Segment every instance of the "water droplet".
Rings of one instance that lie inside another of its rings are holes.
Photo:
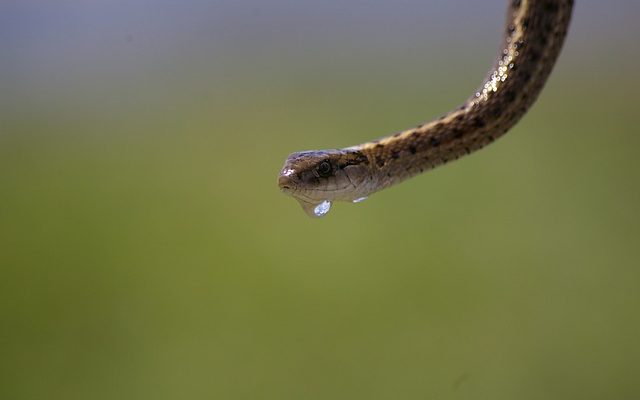
[[[368,197],[366,196],[364,196],[353,200],[353,203],[358,203],[363,201],[367,199]]]
[[[327,214],[330,210],[331,206],[331,202],[327,200],[326,200],[314,207],[314,213],[317,217],[321,217]]]

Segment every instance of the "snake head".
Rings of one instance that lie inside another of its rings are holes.
[[[299,202],[306,213],[313,217],[319,217],[325,215],[329,210],[332,201],[356,201],[368,196],[367,188],[372,176],[367,156],[357,149],[343,149],[339,150],[308,151],[292,153],[287,159],[278,177],[278,185],[284,193],[292,196]]]

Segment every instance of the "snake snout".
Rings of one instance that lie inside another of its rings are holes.
[[[295,181],[294,183],[295,175],[294,170],[286,167],[279,173],[278,179],[278,185],[281,190],[292,190],[295,186]]]

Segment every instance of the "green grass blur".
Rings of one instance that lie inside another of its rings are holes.
[[[581,399],[633,399],[638,393],[640,318],[639,314],[640,172],[636,152],[640,145],[636,112],[638,80],[616,85],[569,59],[560,64],[535,107],[511,133],[480,152],[375,195],[361,205],[338,203],[326,218],[313,221],[277,189],[276,176],[287,154],[297,150],[348,146],[413,125],[447,111],[465,98],[486,66],[481,60],[453,71],[391,62],[365,73],[356,63],[327,71],[310,67],[293,77],[264,72],[240,83],[214,79],[208,83],[184,76],[170,83],[152,75],[132,89],[108,79],[97,86],[102,92],[82,108],[83,94],[66,93],[57,105],[16,110],[4,119],[0,143],[0,399]],[[252,65],[230,65],[251,75]]]

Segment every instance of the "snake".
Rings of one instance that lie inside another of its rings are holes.
[[[573,8],[573,0],[509,0],[502,44],[496,60],[482,84],[461,106],[432,121],[366,143],[344,148],[295,152],[289,155],[278,176],[278,185],[282,192],[296,199],[309,216],[318,217],[326,215],[334,201],[360,202],[373,193],[483,148],[502,136],[521,119],[538,97],[555,64],[566,37]]]

